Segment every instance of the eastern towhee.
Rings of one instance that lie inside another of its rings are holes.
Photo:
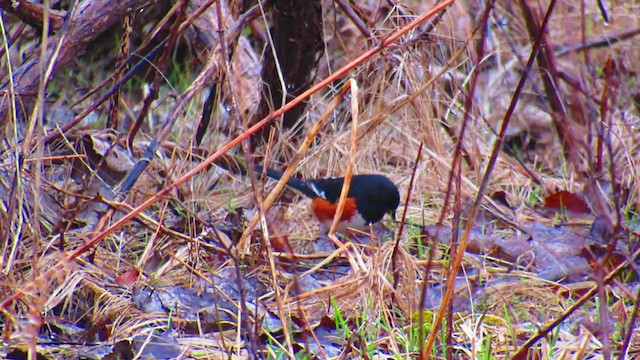
[[[395,213],[400,201],[400,197],[398,189],[390,179],[383,175],[367,174],[353,175],[338,229],[339,232],[345,233],[347,228],[362,230],[367,230],[369,225],[379,222],[388,213],[395,219]],[[310,209],[323,228],[329,229],[337,209],[338,202],[345,178],[333,178],[302,180],[292,177],[287,181],[287,186],[298,191],[311,199]],[[282,177],[282,172],[268,168],[265,175],[277,181]],[[263,168],[259,167],[255,170],[260,174]]]

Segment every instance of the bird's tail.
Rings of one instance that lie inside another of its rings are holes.
[[[306,182],[294,177],[290,177],[287,182],[287,186],[293,189],[298,191],[304,195],[310,198],[314,198],[318,196],[309,186]],[[281,180],[283,173],[277,170],[271,168],[267,168],[265,174],[268,177],[275,180]],[[256,166],[255,170],[258,174],[262,174],[263,169],[262,166]]]
[[[216,161],[216,165],[217,165],[233,174],[237,175],[246,176],[247,174],[247,170],[244,164],[235,157],[226,155]],[[295,177],[290,177],[287,182],[287,186],[297,191],[310,198],[315,198],[319,195],[312,190],[308,183]],[[267,168],[265,174],[268,177],[275,180],[280,180],[283,174],[282,172],[271,168]],[[263,165],[257,165],[254,169],[257,174],[263,174]]]

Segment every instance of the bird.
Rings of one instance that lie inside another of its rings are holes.
[[[366,231],[370,225],[377,223],[388,213],[395,220],[395,214],[400,202],[399,188],[387,177],[379,174],[359,174],[352,176],[350,186],[338,227],[338,232],[345,234],[347,229]],[[331,226],[338,204],[344,181],[344,177],[337,177],[302,180],[291,176],[287,182],[287,186],[311,199],[310,210],[320,224],[323,229],[328,230]],[[282,177],[283,173],[270,167],[265,170],[265,175],[271,179],[278,180]],[[255,167],[258,173],[262,172],[262,167]]]

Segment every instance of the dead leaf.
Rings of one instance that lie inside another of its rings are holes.
[[[139,275],[140,275],[138,269],[134,267],[122,274],[116,277],[114,281],[114,284],[127,287],[133,285],[136,281],[137,280]]]
[[[582,196],[563,190],[561,190],[546,197],[544,201],[544,208],[553,210],[558,211],[569,211],[575,213],[584,214],[588,214],[591,212],[589,207]]]

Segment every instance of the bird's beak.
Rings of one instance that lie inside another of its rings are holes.
[[[396,220],[396,212],[397,211],[393,210],[389,212],[389,214],[395,222]]]

